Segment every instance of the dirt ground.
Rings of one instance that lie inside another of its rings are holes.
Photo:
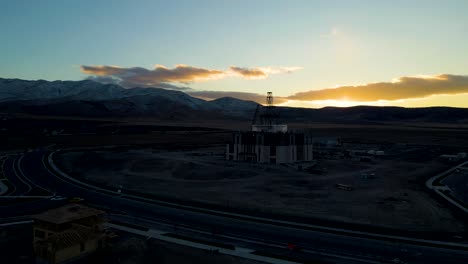
[[[224,160],[224,148],[220,146],[183,151],[172,151],[152,149],[106,151],[67,152],[60,155],[56,160],[64,169],[76,176],[117,188],[120,184],[125,189],[203,202],[276,213],[285,213],[294,215],[346,221],[418,231],[463,231],[465,226],[452,216],[451,212],[433,199],[424,191],[423,180],[442,170],[447,166],[435,160],[420,162],[412,162],[399,159],[383,159],[366,162],[355,161],[348,159],[318,161],[316,166],[325,170],[324,174],[314,174],[298,171],[288,166],[251,164]],[[353,191],[339,190],[334,186],[339,183],[353,186]]]

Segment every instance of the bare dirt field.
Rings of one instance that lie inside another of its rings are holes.
[[[434,160],[420,162],[408,161],[404,159],[379,159],[369,162],[362,162],[349,159],[331,160],[319,160],[316,166],[325,170],[324,174],[313,174],[296,170],[287,166],[250,164],[224,160],[224,146],[218,146],[175,151],[151,148],[127,150],[93,150],[60,153],[56,159],[58,165],[76,177],[117,188],[120,184],[125,189],[212,204],[219,204],[230,207],[251,209],[271,213],[278,213],[366,224],[418,231],[450,231],[455,232],[465,230],[464,225],[455,218],[449,210],[431,198],[424,190],[423,181],[427,178],[441,171],[448,166]],[[353,186],[353,191],[339,190],[334,186],[339,183]]]

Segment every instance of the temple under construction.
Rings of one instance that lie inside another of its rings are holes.
[[[257,106],[252,123],[251,131],[241,131],[233,133],[233,140],[226,148],[226,159],[228,160],[278,164],[299,162],[304,161],[311,161],[313,157],[312,150],[312,138],[309,134],[300,132],[290,132],[287,125],[279,123],[279,118],[278,109],[273,106],[273,97],[271,92],[268,92],[265,106],[259,105]]]

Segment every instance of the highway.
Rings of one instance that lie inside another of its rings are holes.
[[[287,247],[288,243],[293,243],[313,255],[315,259],[321,259],[323,251],[336,255],[336,262],[345,263],[339,256],[351,256],[360,260],[364,263],[468,263],[468,251],[424,246],[344,235],[260,222],[211,214],[145,202],[96,191],[76,185],[57,176],[46,167],[44,161],[49,153],[42,151],[36,151],[9,158],[8,168],[5,172],[12,183],[19,185],[15,193],[23,193],[29,189],[28,184],[45,188],[61,196],[72,197],[82,197],[88,203],[104,208],[111,208],[112,212],[132,216],[134,223],[145,222],[138,219],[158,219],[162,222],[191,227],[198,230],[217,230],[221,236],[225,235],[234,238],[231,243],[244,245],[250,241],[250,247],[259,247],[258,241]],[[27,214],[60,204],[60,201],[53,201],[47,199],[0,208],[0,217],[10,217],[20,214]],[[17,165],[15,170],[15,161]]]
[[[20,196],[31,197],[29,196],[34,195],[33,191],[41,188],[37,186],[28,178],[21,173],[19,165],[23,155],[9,155],[4,162],[3,167],[3,171],[5,178],[14,186],[5,195],[13,197]],[[35,199],[32,201],[15,203],[10,206],[0,206],[0,218],[13,217],[24,215],[27,215],[47,209],[62,205],[65,203],[62,201],[54,201],[47,198],[40,199]],[[0,196],[3,199],[5,204],[9,200],[14,201],[14,199]]]
[[[21,177],[17,175],[17,162],[20,156],[9,156],[4,162],[3,168],[5,176],[6,176],[8,180],[12,183],[15,188],[13,190],[9,190],[9,195],[13,195],[17,196],[26,195],[32,188],[31,186],[24,182],[24,181]]]
[[[426,181],[426,187],[430,189],[435,191],[435,193],[439,195],[445,199],[450,203],[455,206],[461,211],[468,213],[468,209],[466,207],[466,192],[468,189],[466,178],[466,172],[467,168],[465,167],[468,163],[468,161],[466,161],[452,168],[433,177]],[[453,198],[445,194],[444,192],[454,193],[452,194],[458,199],[453,199]],[[456,172],[458,171],[463,173]],[[436,182],[440,181],[440,183]]]
[[[453,195],[462,202],[466,204],[468,204],[468,168],[464,167],[460,167],[459,172],[454,173],[445,178],[441,181],[441,183],[449,187],[452,192]]]

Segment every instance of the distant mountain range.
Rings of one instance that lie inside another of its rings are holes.
[[[16,79],[0,79],[0,112],[7,113],[23,113],[39,115],[101,117],[152,117],[164,120],[182,120],[219,119],[251,120],[258,103],[228,97],[220,98],[212,101],[208,101],[192,97],[183,92],[156,88],[137,88],[127,89],[111,84],[103,84],[89,80],[79,81],[31,81]],[[358,106],[349,108],[327,107],[319,109],[278,107],[280,117],[286,122],[352,123],[420,122],[441,123],[468,123],[468,109],[444,107],[414,108],[390,107]]]
[[[29,81],[17,79],[0,79],[0,112],[17,112],[45,115],[83,116],[90,117],[119,116],[149,116],[164,119],[184,120],[198,118],[212,118],[216,119],[227,117],[243,119],[247,116],[252,116],[258,103],[226,97],[211,101],[207,101],[192,97],[183,92],[156,88],[139,88],[125,89],[120,86],[111,84],[103,84],[89,80],[79,81],[55,81],[51,82],[42,80],[34,81]]]
[[[463,124],[468,124],[468,108],[437,107],[417,108],[392,107],[388,106],[384,107],[372,106],[355,106],[353,107],[327,107],[319,109],[297,108],[280,109],[281,117],[290,122],[306,122],[323,123],[358,124],[401,123],[440,123]]]

